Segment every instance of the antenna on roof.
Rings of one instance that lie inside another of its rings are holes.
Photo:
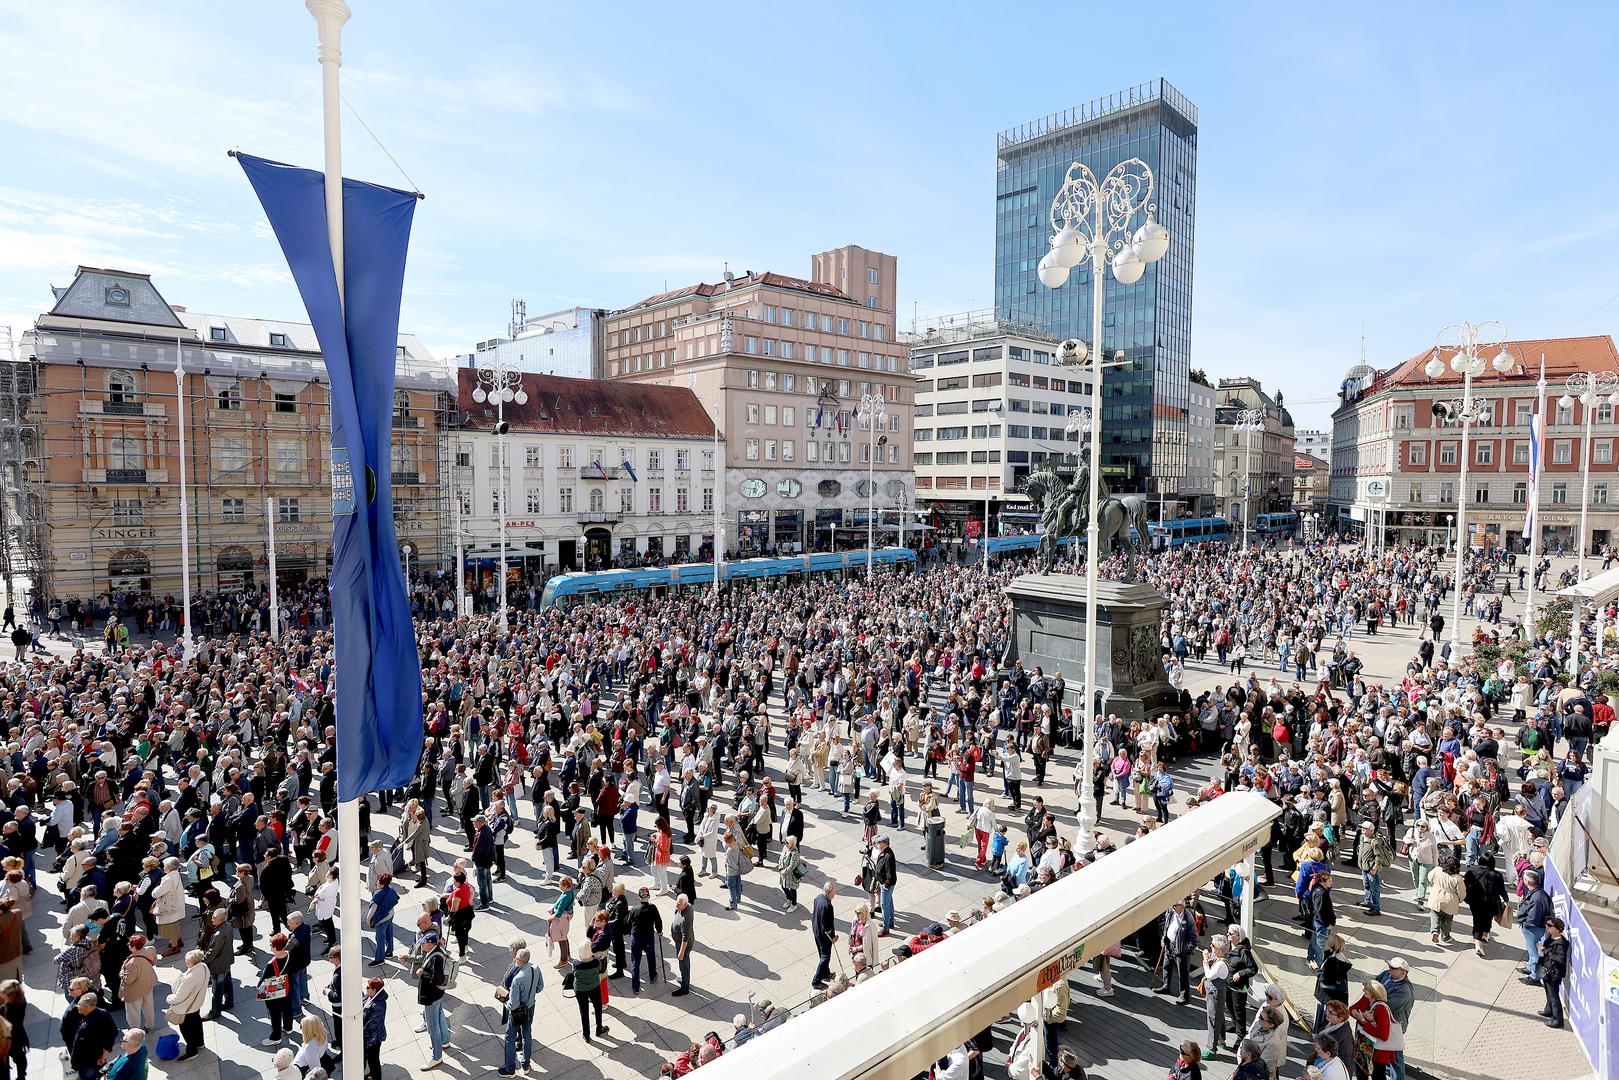
[[[509,325],[509,337],[515,340],[518,336],[526,321],[526,302],[522,299],[514,298],[511,303],[511,321]]]
[[[1365,325],[1363,321],[1361,332],[1360,360],[1361,364],[1364,365],[1366,364]]]

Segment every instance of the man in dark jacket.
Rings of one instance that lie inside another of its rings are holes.
[[[895,918],[893,896],[897,880],[897,860],[891,849],[891,844],[888,836],[879,836],[876,841],[877,847],[873,865],[878,889],[881,914],[881,926],[879,937],[886,936],[892,931]]]
[[[639,894],[640,902],[632,914],[630,953],[632,992],[639,993],[641,985],[641,959],[643,952],[646,957],[649,983],[658,981],[659,969],[656,959],[657,942],[663,928],[661,913],[651,899],[649,888],[641,887]]]
[[[828,881],[815,901],[812,912],[811,930],[818,956],[818,963],[812,978],[812,987],[818,990],[823,989],[830,978],[831,953],[837,936],[835,930],[835,916],[833,904],[836,894],[836,884]]]
[[[76,1071],[81,1080],[97,1080],[110,1052],[118,1044],[120,1034],[117,1024],[95,993],[88,993],[79,998],[77,1006],[64,1016],[60,1029],[64,1045],[69,1049],[69,1066]]]
[[[1541,871],[1529,868],[1524,874],[1526,892],[1519,904],[1515,917],[1522,933],[1526,954],[1526,963],[1523,970],[1526,977],[1523,981],[1534,986],[1542,983],[1540,944],[1546,936],[1546,923],[1553,913],[1553,907],[1551,899],[1542,886]]]
[[[474,819],[475,831],[472,849],[472,858],[476,872],[479,893],[478,904],[480,910],[488,909],[492,903],[492,873],[496,858],[496,845],[493,832],[485,816],[479,815]]]
[[[1179,1001],[1183,1005],[1189,1002],[1190,988],[1190,956],[1198,942],[1197,923],[1184,900],[1176,900],[1164,918],[1162,975],[1159,982],[1153,989],[1154,993],[1168,994],[1174,992],[1172,985],[1177,974],[1180,982]]]
[[[1565,925],[1562,919],[1552,915],[1545,922],[1546,936],[1540,946],[1540,963],[1541,983],[1544,989],[1546,1005],[1538,1014],[1546,1018],[1547,1026],[1557,1028],[1563,1027],[1563,1010],[1560,993],[1562,984],[1568,969],[1570,945],[1564,934]]]
[[[1314,879],[1305,899],[1305,907],[1310,920],[1311,937],[1307,951],[1307,960],[1319,964],[1324,958],[1327,939],[1336,923],[1336,918],[1331,895],[1332,875],[1329,870],[1318,870],[1314,875]]]
[[[432,1050],[431,1059],[426,1067],[435,1068],[442,1065],[443,1048],[449,1043],[450,1034],[443,1003],[447,980],[446,955],[439,945],[437,933],[429,932],[421,937],[422,959],[415,973],[418,979],[418,1003],[422,1005]]]

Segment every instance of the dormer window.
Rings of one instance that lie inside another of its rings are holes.
[[[407,353],[405,345],[398,345],[396,349],[396,358],[399,360],[403,360],[407,359]]]
[[[285,333],[271,332],[269,336],[271,347],[286,347],[288,343]]]
[[[214,326],[210,328],[210,340],[214,342],[225,342],[228,340],[227,329],[222,326]]]
[[[108,306],[131,307],[131,295],[128,289],[121,285],[107,286],[104,292],[104,303]]]

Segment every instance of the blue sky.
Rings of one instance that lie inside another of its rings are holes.
[[[1300,424],[1326,424],[1330,397],[1365,336],[1369,360],[1382,367],[1424,349],[1447,322],[1501,318],[1516,338],[1612,332],[1619,319],[1619,173],[1612,115],[1619,88],[1610,51],[1618,19],[1607,5],[1339,5],[841,4],[710,7],[357,1],[345,35],[344,94],[429,199],[419,209],[402,324],[444,351],[502,332],[514,296],[536,313],[578,303],[611,308],[733,268],[808,274],[810,253],[852,241],[898,255],[901,318],[987,306],[991,300],[995,134],[1001,129],[1163,75],[1201,111],[1192,357],[1212,375],[1256,375],[1294,401]],[[243,176],[224,151],[233,147],[320,167],[319,98],[313,24],[300,2],[0,3],[0,321],[20,333],[79,262],[152,272],[169,300],[200,310],[289,318],[303,311]],[[350,113],[345,115],[346,173],[403,186],[406,182]],[[1105,36],[1083,24],[1111,17]]]

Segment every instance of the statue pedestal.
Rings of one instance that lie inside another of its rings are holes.
[[[1179,708],[1179,694],[1168,682],[1162,660],[1160,622],[1167,601],[1151,586],[1099,580],[1097,592],[1097,688],[1105,698],[1104,712],[1116,714],[1126,720],[1150,719]],[[1007,661],[1021,660],[1027,670],[1039,665],[1046,673],[1061,672],[1067,684],[1071,705],[1079,705],[1084,686],[1085,625],[1087,598],[1084,576],[1070,574],[1026,574],[1013,580],[1006,591],[1012,602],[1012,638]]]

